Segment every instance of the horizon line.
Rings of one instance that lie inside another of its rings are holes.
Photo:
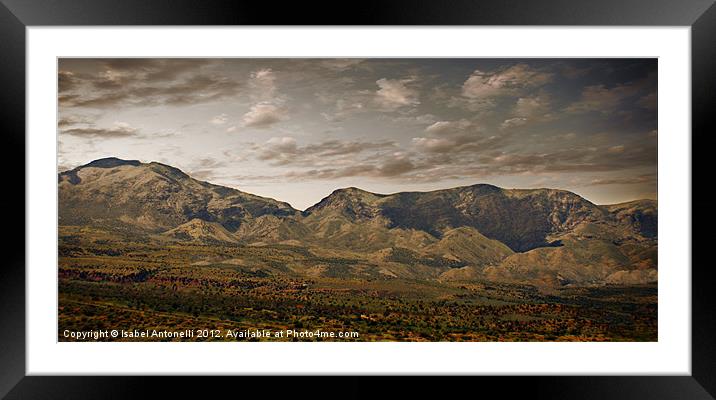
[[[540,190],[555,190],[568,192],[574,194],[591,203],[598,206],[607,206],[630,203],[631,202],[647,200],[659,202],[657,198],[637,198],[615,203],[599,204],[594,202],[575,191],[557,188],[547,187],[525,188],[509,188],[496,185],[489,183],[476,183],[468,185],[463,185],[447,187],[440,189],[426,190],[400,191],[389,193],[383,193],[373,192],[354,186],[341,187],[334,189],[331,193],[312,205],[302,209],[294,207],[290,202],[273,197],[263,196],[241,190],[235,187],[214,183],[196,178],[182,169],[175,166],[157,161],[150,161],[146,162],[135,159],[124,159],[113,156],[108,156],[92,160],[76,167],[61,171],[59,163],[56,164],[58,174],[64,173],[88,166],[96,161],[113,159],[123,162],[138,162],[145,165],[154,163],[177,169],[191,178],[195,180],[213,185],[225,187],[256,196],[266,198],[285,203],[295,210],[303,212],[319,203],[337,191],[351,189],[355,189],[375,195],[384,196],[390,196],[405,193],[428,193],[437,191],[471,187],[481,185],[495,187],[502,190],[523,190],[527,191],[531,190],[535,191]]]

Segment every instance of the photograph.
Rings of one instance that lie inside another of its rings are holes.
[[[61,57],[57,59],[57,342],[658,342],[658,289],[657,116],[659,58],[109,58]]]

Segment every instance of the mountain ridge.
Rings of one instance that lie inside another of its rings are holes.
[[[288,203],[195,179],[177,168],[160,163],[104,158],[58,174],[60,225],[86,225],[110,228],[121,227],[147,235],[159,235],[169,240],[188,241],[212,245],[287,245],[304,247],[312,251],[347,254],[381,265],[386,276],[425,276],[449,280],[465,278],[538,283],[549,286],[603,282],[638,282],[656,279],[657,202],[647,199],[602,206],[595,204],[573,192],[557,189],[505,189],[486,183],[423,192],[373,193],[354,187],[337,189],[303,212],[295,209]]]
[[[444,190],[465,188],[469,188],[479,186],[491,187],[502,190],[521,191],[538,191],[551,190],[568,192],[578,196],[600,207],[607,207],[623,205],[640,202],[650,202],[657,203],[656,199],[645,198],[629,200],[617,203],[601,204],[594,203],[578,194],[564,189],[549,188],[545,187],[524,189],[525,188],[504,188],[488,183],[477,183],[470,185],[465,185],[448,188],[419,191],[402,191],[390,193],[383,193],[373,192],[353,186],[339,188],[335,189],[327,196],[324,199],[337,192],[350,191],[357,191],[362,192],[376,196],[383,197],[405,193],[427,193]],[[137,160],[126,160],[115,157],[104,157],[106,158],[97,159],[76,167],[58,172],[59,176],[65,175],[73,171],[81,168],[90,167],[111,168],[113,166],[109,160],[116,161],[120,165],[132,165],[136,166],[141,165],[156,164],[174,169],[186,175],[186,173],[175,167],[155,161],[145,162]],[[232,187],[213,183],[206,181],[200,181],[212,185],[235,190],[240,190]],[[304,212],[320,203],[320,201],[308,207],[306,210],[294,209],[300,212]],[[269,197],[269,199],[290,204],[281,200],[275,199]]]

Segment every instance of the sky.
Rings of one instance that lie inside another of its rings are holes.
[[[378,193],[432,190],[483,183],[509,188],[558,188],[572,191],[599,205],[657,196],[657,59],[427,59],[295,59],[231,58],[227,59],[63,58],[58,60],[58,164],[60,172],[105,157],[161,162],[181,169],[195,178],[288,202],[297,209],[305,209],[337,189],[351,186]]]

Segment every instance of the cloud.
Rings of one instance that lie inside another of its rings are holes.
[[[468,153],[493,149],[503,144],[509,135],[486,135],[475,122],[464,119],[452,121],[439,121],[432,124],[424,130],[426,136],[412,138],[412,144],[415,150],[422,153],[459,155],[461,153]]]
[[[376,81],[376,83],[379,87],[375,94],[375,101],[383,111],[392,111],[402,107],[419,105],[418,90],[407,86],[409,83],[414,82],[414,78],[402,79],[389,79],[383,78]]]
[[[464,83],[462,87],[462,96],[473,99],[480,98],[485,98],[512,95],[518,95],[528,89],[542,86],[551,81],[552,77],[551,73],[543,72],[535,69],[525,64],[517,64],[495,72],[484,72],[480,70],[475,70]]]
[[[515,118],[510,118],[505,120],[500,124],[500,128],[503,129],[507,129],[524,125],[527,123],[527,118],[521,117],[513,117]]]
[[[308,167],[313,167],[322,165],[349,164],[359,162],[368,158],[364,156],[364,152],[372,151],[379,152],[370,155],[380,157],[380,152],[384,150],[395,150],[396,144],[391,141],[380,142],[331,140],[299,146],[293,137],[274,137],[262,144],[253,146],[257,158],[264,161],[270,161],[272,165],[292,165]]]
[[[580,78],[585,76],[591,72],[593,68],[592,66],[580,67],[570,64],[564,64],[560,69],[563,76],[569,79],[575,79]]]
[[[640,146],[605,146],[601,147],[577,146],[567,147],[545,152],[532,152],[526,151],[508,152],[504,151],[499,153],[481,158],[480,162],[496,171],[509,174],[549,172],[553,173],[564,172],[617,171],[656,165],[656,143],[648,143],[640,142]]]
[[[187,105],[209,102],[236,95],[239,86],[237,82],[221,76],[196,75],[183,80],[159,85],[155,83],[118,85],[116,89],[109,90],[105,92],[97,91],[82,92],[59,97],[60,105],[66,107],[108,108],[120,105],[126,106]]]
[[[259,158],[266,160],[272,158],[274,154],[295,154],[297,149],[297,143],[295,139],[291,137],[273,137],[266,142],[266,146],[265,151]]]
[[[250,73],[249,85],[251,92],[250,97],[253,101],[257,101],[242,118],[243,127],[267,128],[281,121],[288,119],[287,111],[283,106],[289,99],[285,96],[277,94],[278,90],[276,83],[276,75],[271,68],[261,68]]]
[[[625,146],[623,145],[614,145],[616,146],[609,147],[608,151],[611,153],[623,153],[625,149]]]
[[[95,119],[94,117],[79,115],[69,115],[61,117],[58,121],[58,127],[61,128],[74,125],[83,124],[90,124],[94,123]]]
[[[215,116],[209,120],[210,123],[216,125],[222,125],[227,123],[228,119],[228,115],[224,113]]]
[[[314,144],[300,145],[291,137],[274,138],[254,148],[258,157],[273,166],[291,166],[287,171],[268,179],[274,181],[283,181],[296,179],[311,180],[327,180],[351,177],[362,177],[393,180],[398,179],[402,182],[431,182],[449,179],[483,179],[493,176],[541,175],[558,176],[564,173],[605,172],[619,172],[624,174],[624,180],[632,175],[631,169],[656,166],[656,140],[646,143],[639,139],[634,139],[639,145],[629,143],[622,145],[581,145],[577,143],[560,147],[549,146],[544,150],[537,150],[530,145],[515,147],[510,135],[490,135],[464,127],[468,124],[458,120],[432,126],[432,134],[412,139],[411,147],[403,149],[397,143],[353,142],[334,140]],[[559,136],[568,139],[575,135],[566,134]]]
[[[633,82],[618,84],[609,87],[604,84],[591,85],[584,87],[579,100],[571,104],[565,108],[566,112],[578,114],[580,113],[595,112],[606,114],[612,113],[619,109],[627,100],[639,96],[641,97],[636,100],[637,105],[649,109],[656,109],[656,94],[653,89],[656,77],[653,73],[644,78]],[[643,93],[648,90],[648,93]]]
[[[453,151],[458,145],[453,139],[431,138],[426,138],[423,137],[419,138],[413,138],[413,143],[415,147],[422,151],[432,153],[447,153]]]
[[[576,176],[586,182],[593,178],[628,180],[656,165],[656,139],[646,133],[655,128],[656,77],[639,79],[657,66],[641,62],[612,60],[589,61],[485,60],[232,59],[194,63],[183,60],[118,59],[73,61],[61,61],[58,76],[60,109],[59,132],[67,142],[63,150],[78,159],[90,153],[136,152],[135,159],[161,153],[170,142],[186,152],[178,157],[174,150],[166,156],[198,176],[218,178],[212,168],[221,170],[220,180],[236,175],[236,168],[246,167],[244,179],[289,183],[293,179],[331,179],[363,177],[390,183],[400,190],[404,182],[437,182],[446,178],[474,182],[490,176],[497,182],[516,175],[515,182],[531,182],[548,175],[561,184]],[[213,148],[232,149],[231,157],[218,152],[214,160],[226,162],[224,167],[203,159],[208,150],[191,145],[190,137],[206,137]],[[132,140],[110,142],[104,146],[96,138],[128,137]],[[177,134],[182,140],[148,140]],[[132,123],[125,126],[111,124],[115,119]],[[290,132],[289,118],[299,124]],[[254,140],[238,147],[237,140]],[[629,121],[619,113],[633,113]],[[244,139],[253,131],[258,138]],[[89,142],[98,148],[87,152]],[[267,128],[261,133],[248,128]],[[174,107],[197,104],[201,107]],[[239,166],[239,157],[248,163]]]
[[[68,59],[60,59],[60,70],[58,74],[59,102],[62,107],[71,107],[106,108],[121,106],[185,105],[209,102],[236,95],[239,87],[239,83],[220,74],[211,73],[205,68],[215,63],[209,59],[88,59],[84,60]],[[76,72],[74,68],[84,72]]]
[[[438,121],[432,124],[425,129],[425,132],[431,135],[447,135],[464,132],[470,128],[475,128],[472,122],[465,119],[461,119],[456,121]]]
[[[276,123],[287,119],[287,116],[284,110],[273,104],[269,103],[259,103],[252,106],[248,112],[244,115],[242,120],[245,127],[267,128]]]
[[[327,59],[321,60],[320,65],[331,70],[343,72],[344,71],[351,69],[365,61],[364,59],[351,58],[349,59]]]
[[[402,124],[415,125],[431,125],[435,123],[438,119],[435,115],[431,114],[421,114],[419,115],[399,115],[391,119],[393,120],[391,121]]]
[[[384,177],[392,177],[399,176],[417,169],[416,165],[412,162],[408,156],[399,152],[393,154],[377,166],[374,175]]]
[[[394,79],[382,78],[369,83],[370,89],[363,86],[369,82],[361,82],[352,78],[342,77],[325,82],[320,89],[314,93],[320,105],[324,105],[324,111],[319,113],[325,121],[333,123],[341,122],[357,114],[375,112],[388,113],[396,111],[404,112],[414,111],[420,103],[419,92],[416,86],[417,82],[415,76],[402,79]],[[379,89],[374,89],[373,84],[377,85]]]
[[[58,73],[58,90],[60,93],[68,91],[76,88],[80,81],[75,76],[75,74],[69,71],[64,71],[60,70]]]
[[[97,138],[118,138],[134,136],[138,134],[138,129],[135,128],[124,122],[115,122],[113,126],[108,128],[96,127],[97,126],[79,127],[71,128],[62,130],[60,134],[80,137]]]
[[[265,101],[273,99],[277,91],[276,82],[276,77],[271,68],[264,68],[252,72],[250,76],[249,85],[253,92],[253,97],[258,100]]]
[[[361,112],[370,111],[370,109],[367,105],[366,99],[361,99],[360,96],[352,99],[346,98],[340,98],[336,100],[334,110],[332,113],[326,112],[321,113],[322,117],[329,122],[339,122],[344,120],[350,116]]]
[[[656,183],[657,178],[656,174],[645,174],[632,177],[606,178],[602,178],[594,179],[588,183],[593,186],[601,185],[617,185],[638,184],[642,184],[646,183],[651,184]]]
[[[195,178],[208,180],[215,179],[218,175],[218,169],[222,168],[227,166],[227,162],[213,157],[202,157],[191,161],[187,169],[190,175]]]
[[[539,116],[545,113],[549,110],[549,101],[546,95],[539,95],[541,96],[523,97],[518,98],[512,111],[515,116],[528,118],[529,117]]]
[[[647,94],[639,98],[636,104],[645,109],[650,110],[657,110],[657,95],[656,91]]]
[[[144,85],[150,83],[163,83],[177,80],[180,76],[190,73],[197,75],[204,67],[213,64],[212,59],[171,59],[149,58],[108,58],[104,59],[88,59],[86,65],[94,66],[95,73],[81,73],[82,81],[97,89],[116,89],[131,85]],[[70,59],[60,60],[61,65],[71,65],[76,63]]]
[[[413,163],[407,155],[400,153],[395,153],[379,161],[357,163],[348,166],[336,168],[332,167],[313,169],[302,171],[292,171],[285,174],[284,178],[293,179],[316,180],[327,180],[351,177],[394,178],[401,177],[420,168],[420,167]]]

